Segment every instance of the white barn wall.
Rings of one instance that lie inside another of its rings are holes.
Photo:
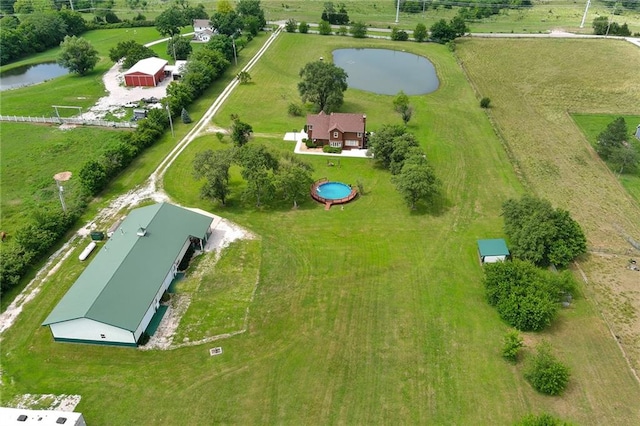
[[[83,340],[87,341],[124,343],[131,344],[137,343],[131,331],[126,330],[85,318],[79,318],[74,320],[51,324],[50,328],[54,338],[60,339]],[[102,334],[106,338],[101,338]]]

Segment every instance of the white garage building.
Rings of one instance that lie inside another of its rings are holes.
[[[160,299],[175,277],[178,266],[189,246],[193,244],[201,249],[211,234],[214,218],[166,203],[162,203],[133,210],[122,223],[43,323],[49,326],[55,341],[131,346],[135,346],[159,307]]]

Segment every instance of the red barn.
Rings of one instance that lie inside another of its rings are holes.
[[[168,62],[169,61],[155,57],[150,57],[139,61],[124,74],[126,86],[155,86],[164,79],[164,69]]]

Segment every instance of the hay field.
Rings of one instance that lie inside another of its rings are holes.
[[[585,229],[591,253],[578,264],[587,271],[587,293],[602,308],[604,317],[609,321],[636,370],[640,371],[640,299],[638,274],[625,269],[628,258],[639,254],[627,241],[627,236],[640,241],[640,205],[627,192],[597,155],[586,137],[571,118],[570,113],[636,115],[640,114],[640,85],[637,78],[640,65],[640,49],[626,42],[609,40],[580,41],[560,40],[465,40],[459,44],[458,56],[480,96],[490,96],[493,106],[488,113],[503,138],[523,180],[532,191],[551,200],[555,205],[568,209]]]

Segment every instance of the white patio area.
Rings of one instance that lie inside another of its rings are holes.
[[[368,158],[366,154],[368,149],[356,149],[344,150],[339,154],[326,153],[322,151],[322,148],[307,148],[305,144],[302,141],[307,138],[307,134],[302,130],[299,132],[287,132],[282,140],[296,142],[294,152],[298,154],[327,156],[334,157],[345,157]]]

